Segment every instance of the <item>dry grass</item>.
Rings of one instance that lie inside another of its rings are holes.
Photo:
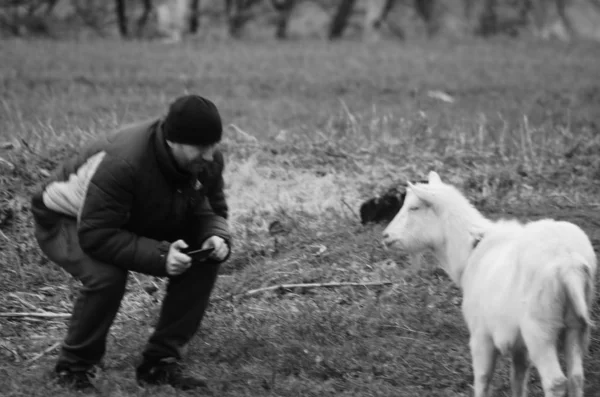
[[[219,396],[371,395],[376,396],[466,396],[470,394],[471,368],[458,291],[435,267],[409,268],[403,256],[381,250],[379,239],[382,226],[361,226],[356,213],[361,202],[393,184],[421,177],[431,168],[440,171],[444,178],[461,186],[479,207],[490,213],[517,212],[523,217],[549,215],[566,218],[576,209],[578,222],[600,243],[597,210],[600,170],[598,157],[600,88],[597,67],[600,60],[599,48],[583,43],[575,46],[507,41],[380,43],[369,49],[356,43],[213,42],[197,40],[177,46],[106,41],[62,42],[0,41],[3,62],[0,66],[0,142],[9,142],[12,148],[0,148],[0,157],[14,165],[14,171],[0,163],[0,266],[2,270],[0,312],[47,310],[68,314],[76,283],[42,257],[32,238],[27,196],[48,171],[88,139],[123,124],[163,112],[170,98],[191,90],[215,99],[228,125],[223,146],[227,158],[226,181],[237,251],[223,268],[208,315],[189,349],[189,364],[212,380]],[[144,391],[135,386],[132,368],[157,316],[165,281],[136,274],[132,279],[111,336],[104,369],[97,380],[103,395],[181,395],[168,388]],[[63,319],[1,319],[0,324],[0,388],[6,396],[31,396],[63,393],[45,379],[57,351],[38,354],[62,339],[66,324]],[[371,282],[395,280],[395,286],[280,290],[245,297],[247,290],[286,283]],[[600,389],[599,343],[597,336],[587,363],[588,394]],[[506,368],[501,366],[495,383],[498,395],[509,395]],[[427,95],[433,89],[452,95],[454,104]],[[542,395],[534,373],[531,396]],[[276,221],[281,233],[272,236],[268,228]]]

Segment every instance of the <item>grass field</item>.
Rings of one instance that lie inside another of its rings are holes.
[[[600,244],[600,47],[592,44],[565,44],[504,40],[482,41],[382,42],[368,46],[350,41],[332,43],[304,40],[287,43],[254,40],[209,42],[198,38],[173,47],[157,43],[106,41],[57,42],[8,40],[0,42],[0,196],[0,312],[36,312],[69,313],[78,284],[42,256],[33,239],[28,195],[47,173],[85,141],[127,123],[161,114],[175,96],[191,91],[214,99],[227,126],[223,146],[227,159],[226,182],[236,249],[218,281],[212,304],[186,358],[192,369],[210,379],[216,396],[469,396],[472,378],[467,332],[460,311],[461,296],[446,275],[425,259],[423,267],[411,267],[401,254],[383,251],[379,242],[383,225],[362,226],[357,215],[360,202],[408,179],[421,179],[433,168],[446,180],[458,185],[481,210],[492,217],[514,215],[526,220],[547,216],[575,221],[589,233],[598,251]],[[167,387],[144,390],[136,386],[133,369],[158,313],[165,281],[134,274],[113,329],[106,356],[95,382],[105,396],[165,396],[186,395]],[[63,318],[0,317],[0,393],[4,396],[76,395],[59,389],[47,379],[67,324]],[[590,354],[586,357],[587,397],[600,393],[600,333],[594,332]],[[391,285],[329,288],[296,288],[247,294],[249,290],[281,284],[340,282],[372,283],[392,281]],[[506,359],[501,361],[494,380],[495,396],[510,396]],[[533,370],[529,396],[542,397],[537,373]],[[437,89],[454,97],[453,104],[428,95]],[[267,228],[277,220],[284,231],[273,237]],[[600,321],[600,300],[596,301],[593,318]]]

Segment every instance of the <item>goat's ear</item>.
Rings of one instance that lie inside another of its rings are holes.
[[[433,205],[436,201],[436,192],[433,191],[425,186],[419,186],[410,184],[409,188],[420,200],[429,205]]]
[[[441,184],[442,182],[440,176],[434,171],[430,171],[428,175],[428,180],[429,184]]]

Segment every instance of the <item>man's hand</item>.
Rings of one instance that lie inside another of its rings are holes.
[[[214,248],[214,250],[209,257],[210,258],[219,261],[223,260],[227,255],[229,251],[229,248],[227,244],[224,239],[218,236],[213,236],[205,240],[201,248],[203,249],[210,248]]]
[[[182,240],[177,240],[170,245],[169,251],[167,256],[166,267],[167,274],[171,276],[176,276],[181,274],[187,270],[191,266],[192,262],[192,258],[185,254],[180,251],[188,247],[188,245]]]

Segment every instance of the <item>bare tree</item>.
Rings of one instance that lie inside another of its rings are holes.
[[[126,6],[126,0],[115,0],[117,19],[118,26],[121,37],[125,38],[129,37],[129,27]],[[153,7],[152,0],[141,0],[143,5],[143,11],[137,21],[137,34],[139,35],[145,26],[148,20]]]
[[[533,20],[536,33],[543,37],[547,35],[545,28],[547,21],[548,5],[549,1],[545,0],[531,0],[530,9],[533,13]],[[567,32],[570,37],[576,36],[576,32],[570,19],[566,13],[566,0],[555,0],[554,2],[556,7],[557,13]]]
[[[193,34],[197,33],[199,25],[199,19],[200,15],[199,8],[199,0],[191,0],[190,4],[189,27],[191,33]]]
[[[47,23],[46,18],[50,16],[58,0],[5,0],[0,3],[0,28],[10,32],[14,35],[21,35],[26,32],[44,35],[52,35]]]
[[[415,10],[420,18],[422,19],[425,24],[427,28],[427,34],[432,37],[438,30],[439,26],[436,20],[435,15],[435,9],[437,5],[437,0],[414,0],[414,6]]]
[[[388,15],[396,3],[396,0],[369,0],[367,3],[367,7],[363,29],[363,36],[366,38],[373,36],[374,33],[380,30]],[[404,37],[403,32],[400,37]]]
[[[230,35],[238,38],[243,27],[252,17],[251,8],[262,1],[260,0],[225,0],[226,10]],[[271,5],[277,13],[276,32],[276,37],[282,39],[287,37],[287,27],[290,16],[297,1],[295,0],[269,0]]]
[[[397,3],[397,0],[380,0],[380,3],[369,3],[364,24],[365,33],[367,36],[373,31],[379,30]],[[342,36],[343,32],[348,25],[348,21],[353,12],[357,0],[341,0],[335,12],[330,25],[329,36],[330,39],[336,39]],[[432,20],[433,10],[436,0],[415,0],[414,5],[418,15],[428,23]],[[394,29],[396,34],[401,37],[405,37],[402,29]]]
[[[497,5],[497,0],[484,0],[484,5],[482,13],[479,20],[479,24],[478,31],[481,35],[486,36],[492,35],[498,33],[498,19],[496,11]]]
[[[503,23],[498,19],[497,12],[498,0],[483,0],[482,10],[478,18],[477,24],[475,30],[477,34],[488,35],[495,34],[504,27],[517,25],[524,26],[530,23],[530,14],[532,24],[536,35],[545,38],[550,34],[547,26],[548,12],[554,6],[559,19],[566,31],[567,36],[572,37],[577,37],[577,30],[567,12],[567,7],[570,2],[567,0],[519,0],[513,1],[513,5],[518,7],[519,16],[518,21],[509,24]],[[474,18],[473,11],[475,0],[464,0],[465,10],[465,16],[468,21],[472,21]],[[600,11],[600,0],[587,0],[593,7]]]
[[[278,13],[277,17],[276,28],[276,38],[283,39],[287,37],[287,28],[290,17],[297,0],[271,0],[272,5]]]
[[[115,0],[117,18],[120,35],[124,38],[129,37],[128,19],[126,10],[127,0]],[[140,0],[142,3],[142,13],[137,20],[136,35],[141,35],[148,21],[153,8],[153,4],[152,0]],[[200,14],[199,9],[199,0],[190,0],[189,5],[190,9],[189,14],[188,26],[191,33],[196,33],[199,26],[199,18]]]
[[[37,12],[45,6],[47,8],[44,12],[47,16],[51,13],[55,6],[58,0],[5,0],[0,3],[0,9],[7,8],[21,8],[25,9],[27,14],[33,14]]]
[[[251,7],[260,0],[226,0],[226,10],[229,32],[232,37],[239,37],[241,30],[251,17],[250,12]]]
[[[341,0],[336,10],[331,22],[328,35],[329,39],[336,39],[341,37],[348,23],[348,20],[352,13],[356,2],[356,0]]]

